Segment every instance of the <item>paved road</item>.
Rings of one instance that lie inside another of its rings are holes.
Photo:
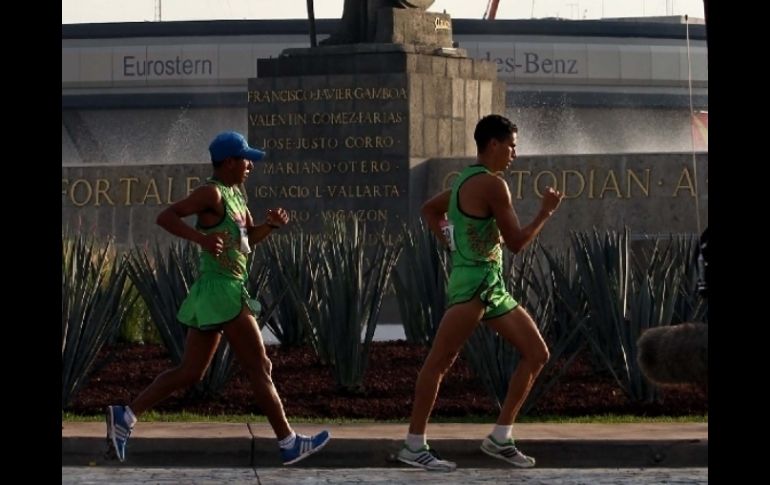
[[[673,484],[708,484],[708,468],[576,469],[459,469],[452,473],[427,472],[415,469],[384,468],[328,469],[298,468],[271,468],[257,469],[259,483],[252,468],[153,468],[95,467],[62,467],[62,484],[224,484],[249,484],[278,485],[355,484],[429,485],[504,484],[590,485]]]

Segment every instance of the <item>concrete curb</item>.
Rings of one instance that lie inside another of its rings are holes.
[[[665,425],[550,425],[517,425],[517,445],[528,454],[536,457],[538,468],[672,467],[708,467],[708,447],[707,424]],[[194,466],[217,467],[281,467],[276,441],[266,424],[251,425],[256,435],[253,439],[244,424],[162,423],[142,423],[129,441],[128,459],[124,465],[142,467],[181,467]],[[333,438],[323,450],[295,465],[318,468],[406,467],[394,458],[402,444],[406,425],[336,425],[327,426]],[[492,458],[479,451],[481,440],[490,429],[489,425],[442,424],[429,426],[430,444],[446,458],[457,462],[460,467],[487,468],[503,468],[511,465]],[[103,424],[89,423],[65,423],[62,432],[62,466],[123,465],[104,457],[107,447]],[[317,425],[299,426],[297,430],[303,433],[313,433],[324,427]]]

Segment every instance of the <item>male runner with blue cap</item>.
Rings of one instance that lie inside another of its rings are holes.
[[[331,437],[326,430],[310,437],[296,434],[287,421],[281,401],[271,379],[271,364],[255,317],[260,305],[250,297],[246,289],[247,273],[247,260],[251,247],[290,221],[284,208],[267,210],[264,223],[256,225],[247,207],[245,196],[238,187],[244,183],[256,161],[261,160],[266,153],[249,146],[243,135],[229,130],[216,136],[209,146],[214,174],[186,198],[163,210],[157,218],[157,223],[170,233],[198,244],[201,248],[200,277],[192,286],[177,315],[178,320],[187,327],[185,352],[179,365],[162,373],[128,405],[115,405],[107,407],[107,436],[118,459],[124,462],[127,441],[139,415],[177,390],[191,386],[203,378],[223,334],[250,380],[256,401],[267,417],[278,439],[283,462],[288,465],[297,462],[322,448]],[[198,217],[194,228],[184,222],[183,218],[194,214]]]

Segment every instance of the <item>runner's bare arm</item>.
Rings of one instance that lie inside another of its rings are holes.
[[[221,195],[216,187],[209,185],[205,185],[196,189],[186,198],[175,203],[162,211],[156,219],[156,223],[171,234],[198,244],[204,249],[211,252],[215,252],[217,248],[217,236],[213,234],[205,235],[186,223],[183,218],[191,215],[198,214],[213,210],[221,203]]]
[[[247,230],[249,239],[249,243],[251,246],[255,245],[264,239],[274,230],[280,228],[289,222],[289,216],[283,208],[278,208],[276,209],[269,209],[266,214],[266,222],[259,225],[255,225],[252,217],[249,211],[247,211]]]
[[[421,211],[422,217],[429,229],[435,234],[437,238],[445,244],[448,244],[439,224],[444,220],[449,207],[449,203],[452,190],[448,189],[427,200],[422,206]]]
[[[498,177],[492,177],[485,192],[490,210],[495,218],[503,239],[507,248],[514,253],[520,252],[537,236],[542,229],[547,219],[551,216],[558,206],[563,196],[561,193],[549,187],[544,194],[541,209],[532,221],[528,225],[521,227],[518,217],[513,207],[510,192],[508,186],[504,180]]]

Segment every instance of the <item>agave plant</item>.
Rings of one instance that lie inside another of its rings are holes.
[[[174,364],[181,362],[184,351],[185,330],[176,317],[179,308],[189,292],[189,288],[198,276],[198,251],[193,245],[182,242],[175,242],[167,247],[163,247],[156,243],[151,256],[145,248],[135,248],[130,254],[128,268],[131,281],[144,300],[163,342]]]
[[[433,340],[446,307],[446,288],[448,277],[449,258],[446,251],[420,218],[417,223],[409,227],[404,225],[402,229],[403,251],[398,264],[394,270],[392,280],[405,333],[408,342],[430,346]]]
[[[102,346],[116,334],[129,308],[133,305],[135,298],[128,295],[127,278],[124,258],[116,255],[111,241],[101,245],[94,239],[81,236],[74,238],[62,235],[62,408],[66,407],[85,381]]]
[[[587,327],[584,333],[590,344],[591,354],[600,365],[614,372],[615,364],[628,359],[623,356],[624,350],[619,344],[618,336],[623,330],[627,309],[631,271],[629,244],[629,232],[627,228],[622,232],[608,231],[601,235],[595,228],[592,232],[575,232],[571,234],[571,245],[575,256],[578,273],[588,305],[588,314]]]
[[[300,313],[300,317],[312,330],[311,337],[322,361],[330,363],[337,385],[346,392],[359,392],[368,361],[369,349],[375,331],[381,305],[391,272],[397,261],[401,250],[400,246],[387,246],[382,235],[368,234],[365,226],[354,220],[351,228],[338,219],[328,223],[317,247],[318,269],[309,299],[304,299],[300,289],[289,282],[289,293]],[[373,236],[376,241],[372,246],[367,246],[368,236]]]
[[[697,236],[680,235],[673,237],[671,241],[672,249],[677,255],[677,267],[681,268],[682,274],[681,282],[675,305],[675,315],[673,323],[706,321],[708,310],[708,303],[699,293],[697,289],[698,274],[697,259],[699,252],[699,240]]]
[[[676,323],[676,307],[681,295],[681,290],[686,272],[683,265],[689,256],[683,254],[681,250],[684,246],[675,243],[663,244],[658,238],[647,241],[648,250],[642,252],[633,259],[629,248],[628,228],[621,232],[607,232],[603,238],[595,230],[592,237],[586,234],[574,234],[572,241],[578,257],[578,267],[588,302],[590,327],[585,333],[592,351],[614,378],[622,390],[634,401],[658,401],[660,397],[657,387],[644,379],[637,358],[637,342],[642,332],[649,328]]]
[[[135,249],[130,256],[128,266],[129,276],[145,302],[167,350],[174,364],[180,364],[183,355],[186,330],[176,317],[179,307],[188,294],[193,282],[198,276],[198,265],[199,251],[196,245],[186,242],[175,242],[165,248],[156,243],[151,259],[145,250]],[[223,338],[202,381],[196,385],[196,390],[204,395],[216,394],[226,383],[231,372],[233,356],[228,344]]]
[[[541,246],[542,254],[546,261],[548,270],[546,288],[541,293],[550,292],[553,296],[553,315],[550,328],[544,336],[552,349],[552,356],[558,353],[566,353],[571,356],[578,354],[580,349],[584,348],[586,341],[578,337],[587,320],[587,300],[578,273],[574,254],[570,248],[563,250],[550,250]],[[562,352],[558,350],[560,344],[565,346]]]
[[[262,320],[283,346],[300,346],[308,342],[309,328],[300,316],[294,301],[286,294],[290,285],[303,301],[307,301],[310,296],[316,271],[312,257],[315,253],[316,236],[300,231],[296,231],[279,237],[273,236],[263,242],[260,246],[261,265],[269,271],[270,277],[265,280],[264,291],[259,292],[261,302],[268,308]]]

